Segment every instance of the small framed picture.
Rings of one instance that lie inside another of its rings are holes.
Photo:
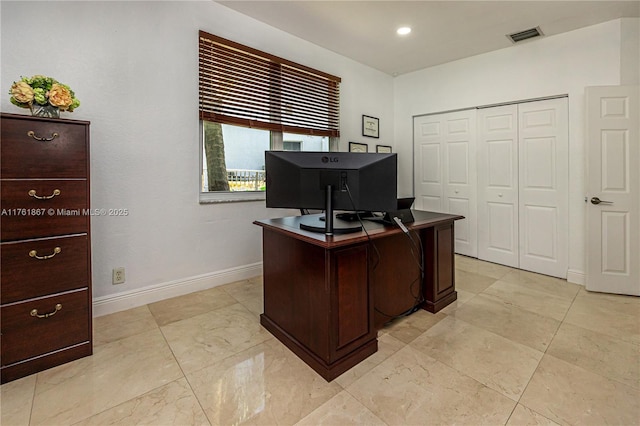
[[[366,144],[354,142],[349,142],[349,152],[368,152],[368,145]]]
[[[374,117],[363,115],[362,118],[362,135],[368,137],[379,138],[379,119]]]
[[[381,145],[376,145],[376,152],[379,153],[390,153],[392,152],[392,148],[391,146]]]

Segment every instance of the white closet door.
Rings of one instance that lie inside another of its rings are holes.
[[[420,210],[442,212],[443,206],[442,159],[441,149],[444,139],[444,129],[442,119],[439,115],[414,117],[414,181],[415,201],[414,208]]]
[[[568,115],[567,98],[554,99],[518,104],[519,142],[519,220],[520,254],[519,258],[520,268],[566,279],[568,264]]]
[[[568,116],[567,97],[481,109],[478,112],[478,258],[485,260],[566,279],[568,264]]]
[[[481,259],[514,267],[519,267],[518,234],[518,122],[517,104],[509,105],[478,110],[478,256]]]
[[[455,222],[455,252],[468,256],[477,257],[477,229],[476,138],[476,109],[456,112],[447,114],[443,117],[445,129],[444,136],[444,200],[444,212],[461,215],[466,218]]]
[[[455,251],[460,254],[477,257],[477,248],[476,145],[476,116],[475,109],[426,116],[414,117],[414,170],[415,208],[419,210],[443,212],[462,215],[466,218],[455,222]]]

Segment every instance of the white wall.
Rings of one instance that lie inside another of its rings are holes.
[[[198,107],[198,30],[203,30],[342,77],[341,94],[341,150],[346,150],[350,141],[361,141],[361,114],[379,116],[381,123],[381,140],[390,145],[393,135],[393,79],[389,76],[258,22],[211,1],[169,2],[1,2],[1,108],[3,112],[29,114],[10,104],[7,91],[14,80],[36,74],[49,75],[71,86],[83,105],[73,113],[63,113],[63,118],[91,120],[91,192],[93,208],[128,208],[127,217],[94,217],[92,223],[93,291],[97,315],[259,273],[262,257],[260,228],[251,223],[256,219],[281,216],[283,211],[265,209],[264,202],[199,205],[198,200],[199,176]],[[118,286],[111,285],[111,268],[126,266],[126,283]]]
[[[640,84],[640,18],[621,18],[621,85],[636,85]]]
[[[412,116],[470,107],[563,94],[569,94],[569,175],[570,179],[569,280],[580,281],[585,269],[585,207],[583,199],[585,195],[584,121],[584,87],[599,85],[619,85],[621,80],[621,19],[538,40],[419,71],[398,77],[394,81],[396,143],[400,164],[399,186],[401,191],[408,194],[413,193],[413,176],[412,153],[413,147]]]

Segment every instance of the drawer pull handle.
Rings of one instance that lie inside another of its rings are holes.
[[[47,318],[52,316],[62,309],[62,305],[61,304],[57,304],[55,305],[55,309],[53,312],[42,314],[38,314],[38,310],[36,309],[31,310],[30,314],[32,317],[43,318]]]
[[[28,130],[27,135],[38,141],[44,141],[46,142],[54,140],[57,137],[59,137],[59,134],[55,132],[53,133],[52,134],[51,138],[41,137],[37,136],[34,131],[29,131]]]
[[[57,254],[61,253],[61,248],[59,247],[55,247],[52,255],[38,256],[36,250],[32,250],[29,252],[29,256],[40,260],[44,260],[52,258]]]
[[[47,196],[40,196],[36,195],[37,190],[31,189],[28,193],[28,195],[34,198],[41,200],[51,199],[61,194],[61,192],[59,189],[55,189],[52,194],[53,195]]]

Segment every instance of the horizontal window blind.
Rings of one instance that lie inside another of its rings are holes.
[[[201,120],[293,133],[335,137],[339,136],[339,90],[340,78],[216,36],[200,30],[199,35],[199,114]]]

